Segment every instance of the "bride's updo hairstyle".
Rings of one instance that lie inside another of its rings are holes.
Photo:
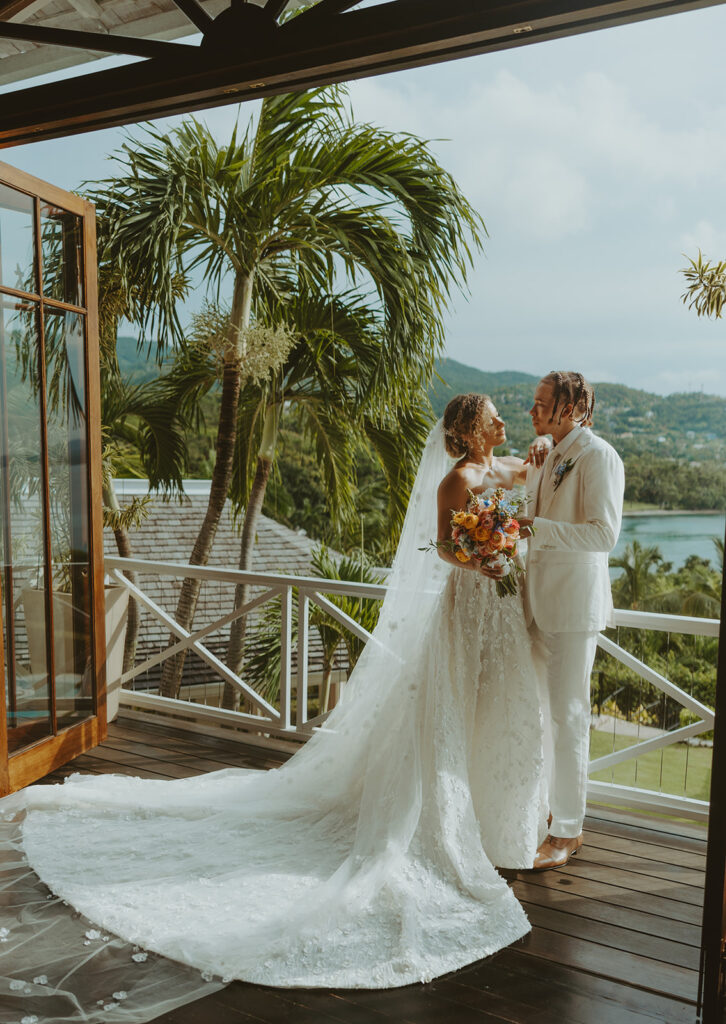
[[[581,373],[570,371],[550,371],[542,380],[552,385],[554,401],[552,415],[553,420],[559,407],[563,409],[570,403],[573,408],[572,419],[583,426],[588,427],[592,425],[595,402],[594,390]],[[562,416],[562,411],[560,411],[560,421]]]
[[[446,451],[452,457],[458,459],[469,454],[469,447],[472,440],[479,441],[482,447],[486,442],[487,434],[491,424],[491,399],[485,394],[468,393],[456,396],[446,406],[443,418],[443,427]]]

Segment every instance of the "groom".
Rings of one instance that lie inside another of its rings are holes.
[[[624,487],[623,463],[613,448],[590,431],[595,400],[592,388],[580,373],[550,372],[538,383],[530,413],[536,435],[551,434],[554,445],[540,471],[530,466],[528,482],[529,519],[520,519],[521,527],[535,526],[528,547],[524,608],[535,647],[543,657],[554,747],[550,795],[551,831],[538,850],[533,867],[536,871],[563,866],[582,846],[589,758],[590,676],[596,651],[598,632],[607,625],[613,610],[607,556],[616,544],[620,528]]]

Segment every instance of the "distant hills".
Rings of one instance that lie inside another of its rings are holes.
[[[682,461],[697,463],[715,462],[722,467],[726,459],[726,399],[698,392],[678,393],[665,397],[623,385],[603,382],[595,384],[596,403],[594,429],[613,444],[623,457],[650,453],[659,457],[674,457]],[[495,402],[507,425],[509,450],[524,451],[532,435],[531,422],[528,413],[538,376],[518,371],[485,372],[447,357],[436,361],[436,372],[429,393],[435,415],[440,416],[450,398],[457,394],[471,391],[489,394]],[[152,355],[137,351],[135,338],[119,337],[117,349],[120,368],[124,375],[136,382],[152,379],[159,371]]]
[[[726,399],[697,392],[679,393],[665,397],[619,384],[594,383],[596,399],[594,429],[613,444],[623,456],[650,453],[663,457],[676,457],[682,460],[700,462],[715,459],[722,464],[726,455]],[[522,450],[531,437],[531,423],[528,414],[538,377],[517,371],[485,372],[445,357],[436,363],[438,377],[434,379],[429,394],[436,416],[441,415],[449,399],[459,393],[472,391],[490,394],[506,423],[510,446]]]

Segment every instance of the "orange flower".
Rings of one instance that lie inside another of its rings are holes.
[[[505,539],[504,534],[496,530],[492,535],[489,541],[489,546],[495,551],[501,550],[505,545]]]
[[[468,530],[472,530],[476,528],[478,524],[478,520],[477,516],[472,513],[466,513],[463,522],[464,527]]]
[[[490,530],[484,526],[480,525],[474,532],[475,539],[479,542],[483,542],[488,540],[490,536]]]
[[[464,563],[468,562],[470,560],[470,556],[465,553],[465,552],[461,550],[457,550],[455,553],[456,558],[461,562]]]
[[[511,535],[518,534],[519,530],[519,522],[516,520],[510,520],[508,524],[505,525],[505,529],[507,533]]]
[[[467,516],[467,512],[461,511],[457,512],[453,515],[452,522],[455,525],[463,525]]]

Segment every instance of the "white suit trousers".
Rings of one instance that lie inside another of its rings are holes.
[[[586,805],[589,753],[589,734],[591,717],[590,678],[597,646],[597,632],[552,633],[541,631],[534,622],[531,627],[534,647],[542,665],[544,717],[550,723],[551,735],[548,741],[550,769],[550,808],[553,818],[549,831],[554,836],[571,838],[579,835],[582,831]]]

